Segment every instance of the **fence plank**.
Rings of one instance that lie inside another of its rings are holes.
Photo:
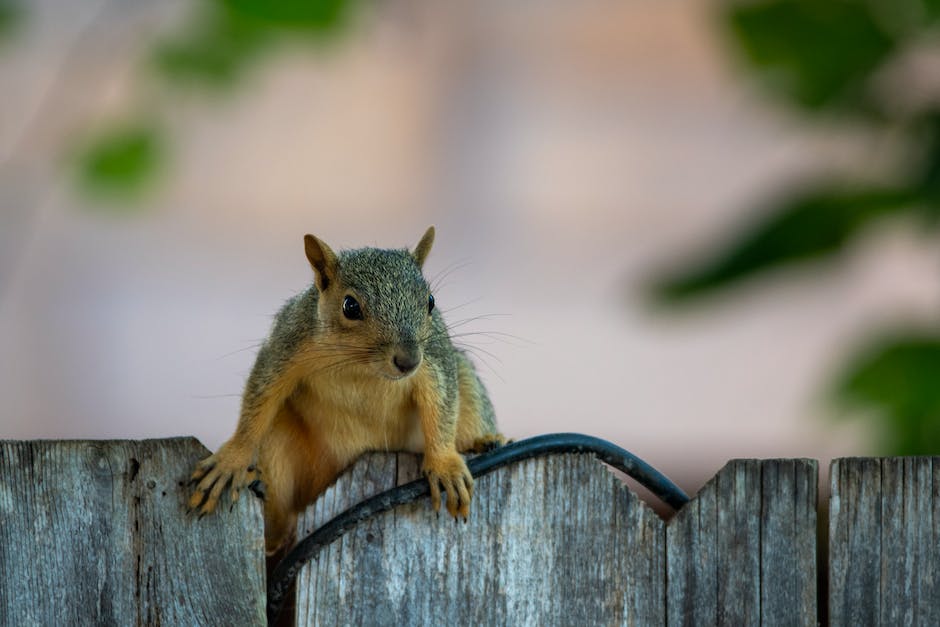
[[[477,480],[469,524],[455,524],[445,513],[436,519],[427,501],[389,511],[363,524],[333,544],[304,568],[298,581],[297,624],[439,624],[442,620],[454,624],[573,625],[596,624],[658,625],[664,622],[664,522],[599,463],[585,455],[567,455],[531,460]],[[300,524],[299,533],[306,533],[346,507],[382,489],[418,476],[414,455],[373,455],[357,464],[309,510]]]
[[[761,546],[761,625],[780,625],[815,624],[818,613],[817,600],[817,532],[818,466],[815,460],[778,460],[772,463],[763,463],[762,468]]]
[[[812,460],[733,460],[726,465],[670,523],[667,530],[667,624],[672,625],[815,625],[817,618],[816,603],[816,462]]]
[[[906,458],[844,458],[833,461],[831,468],[829,601],[831,625],[887,625],[940,624],[940,548],[940,458],[910,457]]]
[[[140,441],[0,441],[0,625],[174,624],[237,625],[264,624],[264,555],[260,506],[256,499],[244,497],[232,511],[198,520],[184,513],[185,493],[181,486],[195,462],[208,452],[193,438]]]

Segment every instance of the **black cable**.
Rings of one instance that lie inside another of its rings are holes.
[[[467,464],[472,475],[476,478],[487,474],[503,466],[539,456],[567,453],[591,454],[601,461],[625,473],[634,479],[675,510],[679,510],[690,498],[666,477],[645,462],[626,450],[600,438],[574,433],[563,433],[538,436],[505,445],[469,460]],[[267,615],[269,624],[273,624],[279,613],[284,600],[300,569],[322,549],[364,520],[400,505],[412,502],[431,493],[428,481],[422,478],[375,495],[344,511],[301,540],[275,568],[268,587],[267,600]]]

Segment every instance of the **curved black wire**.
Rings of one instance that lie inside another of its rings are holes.
[[[467,464],[472,475],[478,478],[506,465],[549,454],[574,453],[592,454],[601,461],[629,475],[667,504],[678,511],[690,498],[669,479],[632,453],[600,438],[574,433],[562,433],[537,436],[505,445],[469,460]],[[268,587],[267,600],[267,616],[270,625],[277,618],[284,600],[300,569],[324,547],[366,519],[400,505],[412,502],[431,493],[428,481],[422,478],[375,495],[344,511],[301,540],[275,568]]]

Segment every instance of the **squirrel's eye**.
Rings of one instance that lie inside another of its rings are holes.
[[[343,313],[346,318],[352,320],[361,320],[363,316],[360,305],[356,299],[351,296],[347,295],[344,299],[342,306]]]
[[[435,306],[435,300],[433,295],[429,295],[428,300],[428,313],[430,314],[434,308]]]

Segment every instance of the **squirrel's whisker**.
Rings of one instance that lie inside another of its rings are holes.
[[[488,356],[493,359],[498,363],[502,364],[502,360],[493,353],[487,350],[475,345],[469,345],[465,343],[455,342],[455,345],[466,350],[470,350],[475,354],[482,353]]]
[[[479,336],[516,346],[528,345],[530,346],[535,345],[535,342],[522,337],[507,333],[494,331],[470,331],[457,334],[452,334],[450,338],[463,338],[471,336]]]
[[[438,291],[442,285],[442,282],[452,274],[467,267],[472,265],[472,261],[468,259],[459,260],[450,264],[430,279],[431,291],[434,292]]]
[[[446,309],[442,309],[442,313],[444,313],[448,315],[452,312],[476,303],[482,301],[481,297],[478,297],[465,302],[451,307]]]
[[[262,340],[255,343],[240,349],[226,353],[215,358],[216,360],[220,360],[250,350],[259,348],[263,344],[263,340]]]

